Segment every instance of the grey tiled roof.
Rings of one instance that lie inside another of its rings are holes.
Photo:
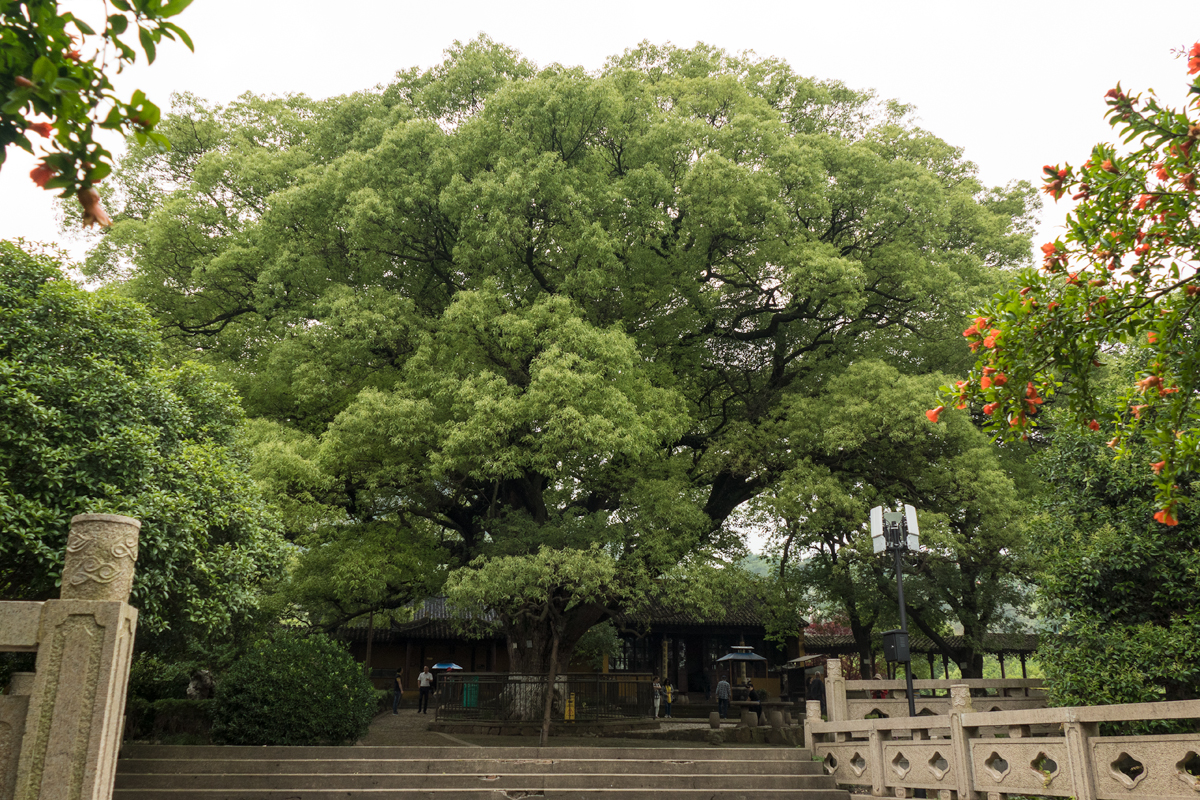
[[[1039,640],[1037,634],[1025,633],[1006,634],[990,633],[984,636],[985,651],[991,653],[1030,653],[1036,651]],[[808,634],[804,638],[805,651],[809,653],[823,653],[839,654],[857,652],[853,636],[849,634],[835,635]],[[910,650],[915,653],[939,653],[940,651],[928,637],[918,633],[910,633]],[[966,636],[956,635],[942,637],[953,648],[966,647],[968,642]],[[880,637],[878,633],[872,638],[878,648]]]

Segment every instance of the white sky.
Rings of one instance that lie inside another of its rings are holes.
[[[596,69],[607,57],[644,40],[689,46],[700,40],[733,51],[745,49],[786,59],[800,75],[839,80],[916,106],[920,124],[967,153],[988,185],[1022,178],[1037,182],[1042,163],[1083,162],[1095,142],[1114,138],[1103,118],[1103,94],[1119,80],[1126,89],[1156,88],[1164,101],[1179,102],[1186,86],[1184,64],[1169,52],[1200,39],[1200,3],[1195,0],[1145,0],[1137,4],[1107,0],[1004,0],[988,3],[940,0],[834,2],[747,0],[737,4],[695,0],[608,0],[589,4],[544,0],[408,2],[359,0],[338,4],[308,0],[197,0],[178,20],[197,44],[194,56],[180,44],[164,43],[153,67],[139,66],[119,77],[118,90],[125,96],[138,87],[165,109],[172,91],[190,91],[211,101],[228,101],[246,90],[262,94],[299,92],[321,98],[386,83],[397,69],[437,64],[448,44],[485,32],[541,65],[557,62]],[[59,241],[78,255],[81,246],[59,234],[52,194],[35,188],[28,176],[32,158],[13,148],[0,174],[0,237]],[[71,0],[65,4],[86,19],[95,19],[100,0]],[[1038,245],[1061,223],[1063,210],[1049,204]]]

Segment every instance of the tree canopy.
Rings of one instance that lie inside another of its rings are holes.
[[[165,646],[227,635],[256,612],[263,582],[277,576],[283,560],[278,525],[249,476],[235,437],[244,417],[232,388],[213,379],[212,369],[196,362],[167,367],[151,318],[143,307],[108,290],[86,292],[65,277],[55,256],[28,252],[9,242],[0,242],[0,489],[0,597],[35,601],[55,596],[72,515],[102,512],[130,515],[143,521],[132,601],[140,610],[139,639],[156,638]]]
[[[958,366],[968,357],[956,320],[1004,279],[998,270],[1026,262],[1034,194],[1028,185],[986,189],[960,151],[910,123],[907,108],[834,83],[804,79],[779,60],[645,44],[614,58],[597,74],[554,64],[540,70],[512,50],[483,38],[455,46],[434,70],[402,72],[384,89],[330,100],[244,98],[220,108],[185,95],[162,124],[174,150],[135,149],[116,174],[122,206],[112,231],[88,260],[91,274],[116,281],[153,308],[180,357],[211,363],[242,391],[249,414],[264,421],[260,467],[306,523],[291,535],[339,541],[368,536],[441,553],[442,575],[483,558],[532,557],[544,548],[604,552],[619,573],[660,585],[671,569],[735,559],[741,541],[730,515],[802,463],[839,471],[842,458],[791,435],[844,371],[877,362],[905,376]],[[563,648],[619,606],[596,597],[570,606]]]

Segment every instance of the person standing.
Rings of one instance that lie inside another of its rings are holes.
[[[662,686],[658,676],[654,676],[652,683],[653,705],[653,718],[657,719],[659,716],[660,706],[662,698]]]
[[[418,707],[418,713],[427,713],[429,697],[431,691],[434,678],[427,664],[423,671],[418,677],[419,698]]]
[[[807,697],[808,700],[816,700],[820,702],[821,712],[823,716],[827,716],[826,698],[825,687],[821,673],[817,672],[809,683]]]
[[[674,689],[672,684],[668,679],[663,687],[663,692],[665,707],[665,718],[672,718],[671,710],[674,693]]]
[[[731,686],[724,676],[717,684],[715,692],[717,698],[719,717],[723,719],[727,717],[729,709],[731,696]]]
[[[393,688],[393,715],[398,714],[398,710],[403,696],[403,688],[401,675],[401,671],[397,670],[394,677]]]

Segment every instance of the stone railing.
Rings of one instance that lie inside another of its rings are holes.
[[[1200,701],[975,712],[968,686],[955,686],[952,691],[953,712],[939,716],[820,722],[818,704],[809,703],[806,741],[840,786],[871,796],[911,797],[917,788],[943,800],[1003,800],[1010,796],[1074,797],[1078,800],[1106,800],[1113,798],[1200,799],[1200,734],[1099,736],[1099,723],[1151,720],[1200,720]]]
[[[1043,708],[1047,705],[1041,679],[961,679],[957,680],[913,680],[917,715],[943,715],[949,713],[951,705],[950,690],[952,686],[965,685],[972,691],[975,708],[981,711],[1002,711]],[[832,721],[864,719],[871,716],[908,717],[907,689],[905,680],[847,680],[842,677],[840,662],[833,658],[826,665],[827,672],[826,687],[828,718]],[[884,691],[888,693],[887,698],[873,698],[872,694]]]
[[[135,518],[93,513],[72,518],[59,599],[40,602],[0,602],[0,651],[37,653],[35,672],[15,674],[5,695],[0,695],[0,800],[107,800],[111,797],[138,611],[127,604],[132,585],[140,524]]]

